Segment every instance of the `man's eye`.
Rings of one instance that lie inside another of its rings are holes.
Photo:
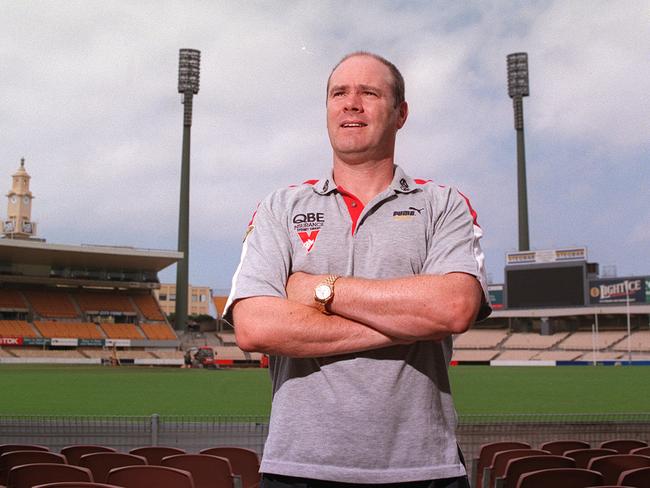
[[[377,96],[377,93],[372,91],[363,91],[364,95],[375,96]]]
[[[339,97],[345,94],[344,93],[343,91],[336,91],[338,92],[333,92],[332,95],[333,98]]]

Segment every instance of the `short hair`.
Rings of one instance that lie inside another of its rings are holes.
[[[345,61],[353,57],[360,56],[368,56],[384,64],[389,70],[393,79],[393,86],[394,106],[396,107],[405,101],[405,84],[403,76],[397,67],[392,63],[380,55],[365,51],[356,51],[344,56],[334,67],[330,73],[327,82],[327,93],[329,93],[329,89],[331,77],[335,70]]]

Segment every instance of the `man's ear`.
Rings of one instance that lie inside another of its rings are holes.
[[[398,108],[399,113],[398,117],[398,121],[397,128],[400,129],[402,128],[406,121],[408,116],[408,105],[406,101],[403,101]]]

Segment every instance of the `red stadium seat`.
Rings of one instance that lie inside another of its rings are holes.
[[[510,459],[507,464],[502,478],[497,478],[496,488],[515,488],[519,480],[523,474],[544,469],[557,468],[575,468],[575,461],[568,457],[553,455],[534,455],[518,458]]]
[[[257,486],[260,481],[260,475],[259,471],[260,465],[259,458],[256,452],[250,449],[235,447],[216,447],[201,450],[200,453],[221,457],[228,459],[231,465],[233,474],[240,476],[242,481],[242,488],[252,488]]]
[[[552,455],[547,451],[532,449],[512,449],[498,452],[493,456],[492,465],[487,467],[484,471],[483,482],[483,486],[487,486],[489,488],[495,488],[497,477],[503,477],[507,464],[510,460],[535,455]]]
[[[13,467],[9,472],[7,481],[7,486],[13,488],[31,488],[36,485],[55,482],[72,481],[82,481],[93,482],[91,471],[86,468],[65,464],[43,463],[30,464]]]
[[[226,458],[205,454],[181,454],[166,457],[162,459],[162,465],[185,470],[191,473],[194,482],[195,488],[232,488],[234,485],[234,475],[230,463]]]
[[[45,446],[30,444],[2,444],[0,447],[0,454],[12,451],[25,450],[36,450],[49,451],[49,448]]]
[[[607,455],[615,454],[617,453],[614,449],[593,448],[588,449],[579,449],[565,452],[564,456],[574,459],[576,462],[576,467],[578,468],[587,469],[591,460],[595,458]]]
[[[7,474],[12,467],[23,465],[37,463],[44,463],[67,464],[65,456],[54,452],[38,450],[26,450],[24,451],[11,451],[0,455],[0,484],[6,484],[7,480]]]
[[[618,481],[618,485],[628,485],[637,488],[646,488],[650,487],[650,467],[643,467],[645,468],[640,468],[623,471],[620,475]]]
[[[472,477],[473,482],[472,486],[479,488],[482,488],[482,482],[484,469],[492,464],[492,459],[497,452],[506,450],[530,448],[529,444],[521,442],[509,441],[505,441],[503,442],[496,442],[482,445],[480,449],[478,458],[473,461],[473,468],[474,466]]]
[[[630,454],[634,454],[648,456],[650,457],[650,447],[639,447],[641,448],[637,448],[630,451]]]
[[[34,486],[33,488],[122,488],[115,485],[110,485],[102,483],[88,482],[58,482],[54,483],[50,483],[41,485]]]
[[[107,481],[109,472],[113,469],[119,467],[139,465],[146,465],[148,461],[144,457],[131,454],[112,452],[96,452],[81,456],[79,463],[80,466],[88,468],[92,472],[93,478],[97,482],[104,483]]]
[[[187,471],[164,466],[155,466],[148,465],[144,466],[131,466],[112,469],[108,477],[108,483],[113,484],[125,488],[142,488],[146,487],[165,488],[195,488],[191,474]]]
[[[613,449],[621,454],[628,454],[631,450],[643,447],[647,447],[648,443],[640,440],[634,439],[618,439],[604,442],[599,446],[602,448]]]
[[[116,452],[116,450],[112,448],[104,446],[96,445],[71,445],[65,447],[61,449],[61,453],[65,456],[69,464],[75,465],[79,465],[80,459],[83,455],[92,453],[101,452]]]
[[[551,488],[555,487],[570,488],[586,488],[590,486],[599,486],[603,483],[603,478],[601,474],[595,471],[576,468],[555,468],[526,473],[520,478],[516,488]]]
[[[186,454],[186,452],[182,449],[172,447],[158,446],[146,446],[144,447],[136,448],[129,451],[129,453],[146,458],[149,465],[161,465],[161,460],[165,457],[178,454]]]
[[[618,454],[599,457],[592,459],[589,465],[589,469],[600,472],[603,476],[605,483],[616,484],[622,472],[629,470],[645,467],[650,467],[650,457],[632,454]]]
[[[552,454],[562,456],[566,452],[571,450],[582,449],[587,449],[591,447],[589,443],[587,442],[575,440],[558,440],[556,441],[546,442],[540,446],[540,449],[548,451]]]

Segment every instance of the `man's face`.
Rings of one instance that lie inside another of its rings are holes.
[[[385,159],[393,156],[396,133],[404,124],[408,111],[406,102],[402,102],[399,106],[395,106],[393,91],[393,79],[388,67],[372,57],[360,55],[349,58],[341,63],[331,75],[327,97],[327,123],[329,138],[335,154],[340,159],[349,163],[361,163],[371,160]]]

